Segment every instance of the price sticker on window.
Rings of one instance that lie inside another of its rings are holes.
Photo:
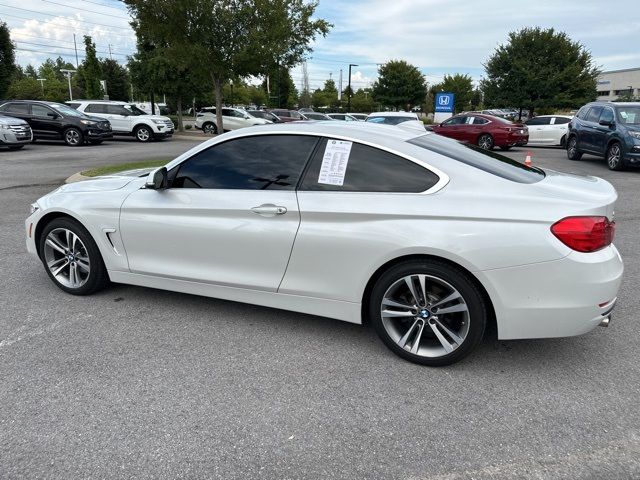
[[[353,143],[349,141],[333,140],[329,139],[327,143],[323,157],[322,163],[317,183],[341,186],[343,185],[352,144]]]

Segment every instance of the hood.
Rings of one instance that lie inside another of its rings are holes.
[[[156,115],[146,114],[148,115],[139,115],[134,118],[136,118],[152,120],[156,120],[164,122],[172,122],[172,120],[166,116]]]
[[[101,122],[108,122],[108,120],[104,118],[88,115],[85,116],[87,117],[86,119],[100,123]]]
[[[629,131],[640,132],[640,124],[623,124]]]
[[[27,125],[27,122],[21,119],[20,119],[13,117],[0,115],[0,125]]]
[[[54,193],[85,192],[112,191],[122,188],[134,180],[135,176],[117,176],[102,177],[97,177],[94,179],[81,181],[64,185],[58,188]]]

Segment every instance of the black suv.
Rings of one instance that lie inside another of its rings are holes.
[[[593,102],[582,107],[568,125],[567,144],[567,155],[570,160],[580,160],[584,152],[604,157],[610,170],[622,170],[625,166],[640,165],[640,102],[626,103],[600,102]]]
[[[25,120],[31,126],[34,140],[64,140],[68,146],[78,146],[86,143],[99,144],[105,139],[112,138],[113,134],[109,121],[101,118],[89,116],[66,105],[53,102],[22,100],[12,100],[3,102],[0,106],[0,113]]]

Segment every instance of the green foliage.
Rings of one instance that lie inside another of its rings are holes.
[[[12,79],[13,79],[16,67],[15,64],[15,47],[10,38],[10,32],[8,27],[5,22],[0,22],[0,98],[4,98]]]
[[[6,98],[17,99],[24,99],[43,100],[45,99],[43,94],[41,84],[36,79],[29,76],[15,80],[10,84],[6,94]]]
[[[371,94],[370,89],[358,89],[352,97],[351,102],[351,111],[357,113],[372,113],[375,109],[375,103]]]
[[[449,75],[445,74],[442,82],[432,86],[429,90],[433,99],[437,92],[447,92],[455,94],[455,100],[454,111],[457,113],[467,110],[472,110],[472,101],[474,97],[473,80],[469,75],[457,73],[453,75]]]
[[[102,73],[100,63],[96,55],[96,48],[90,36],[84,36],[85,52],[85,59],[82,65],[81,73],[83,82],[84,96],[88,99],[101,99],[103,95],[102,89],[100,83]]]
[[[421,104],[424,100],[427,90],[424,78],[418,68],[401,60],[392,60],[380,67],[378,73],[378,80],[373,84],[372,93],[375,101],[385,106],[389,106],[398,109],[403,109],[410,110],[413,106]]]
[[[326,80],[322,89],[316,89],[313,93],[311,97],[313,107],[317,109],[328,109],[332,110],[338,108],[340,103],[338,99],[338,91],[335,84],[335,82],[331,79]]]
[[[509,33],[509,43],[499,46],[485,65],[487,77],[482,83],[486,104],[491,107],[511,106],[528,109],[531,113],[538,108],[566,108],[579,106],[595,99],[597,95],[597,78],[600,73],[594,64],[591,54],[578,42],[573,42],[564,32],[556,32],[553,28],[543,29],[536,27]]]
[[[266,104],[272,108],[293,108],[297,103],[297,91],[288,69],[281,66],[279,70],[274,70],[268,75],[269,79],[269,87],[270,93],[268,94]],[[262,84],[263,91],[267,93],[266,77]]]
[[[38,74],[34,66],[30,64],[24,69],[24,74],[29,77],[36,79],[38,76]]]
[[[128,71],[115,60],[107,59],[100,60],[102,75],[102,79],[106,81],[107,90],[107,94],[110,100],[114,100],[125,101],[129,100],[130,95],[130,91],[129,87],[130,83]]]

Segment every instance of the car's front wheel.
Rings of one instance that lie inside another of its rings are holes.
[[[39,249],[40,257],[49,276],[57,286],[66,292],[76,295],[87,295],[104,288],[109,282],[108,275],[99,250],[95,242],[87,230],[78,222],[70,218],[57,218],[48,223],[45,227],[39,241]]]
[[[615,171],[623,170],[624,166],[622,158],[622,149],[620,143],[614,141],[607,149],[606,157],[608,168]]]
[[[478,138],[477,145],[481,148],[487,150],[492,150],[494,146],[494,142],[493,137],[489,134],[483,134]]]
[[[153,133],[149,127],[144,125],[136,127],[134,134],[136,139],[141,142],[148,142],[152,140],[153,138]]]
[[[65,130],[64,135],[64,139],[65,143],[69,146],[74,146],[74,147],[82,145],[84,141],[83,133],[77,128],[72,127]]]
[[[391,350],[403,358],[412,362],[432,366],[443,366],[459,361],[473,350],[481,340],[487,320],[487,309],[481,293],[471,279],[461,270],[440,261],[410,261],[393,266],[380,277],[373,288],[369,308],[369,315],[375,329],[382,340]]]
[[[214,123],[210,122],[207,122],[203,124],[202,129],[205,134],[216,134],[217,132],[217,127]]]

